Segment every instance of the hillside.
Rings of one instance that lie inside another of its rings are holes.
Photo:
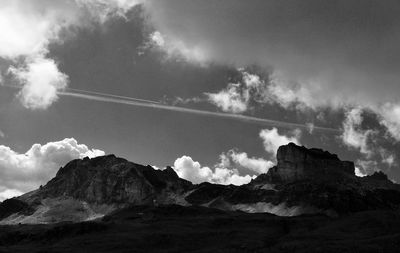
[[[150,166],[139,165],[113,155],[73,160],[60,169],[54,178],[38,189],[13,199],[7,200],[0,204],[0,224],[44,224],[67,221],[77,222],[98,219],[116,210],[132,206],[151,206],[175,204],[183,206],[198,206],[209,207],[227,211],[234,211],[238,210],[251,213],[270,213],[282,216],[294,216],[304,214],[321,214],[333,217],[355,212],[371,210],[397,210],[400,203],[400,186],[393,183],[381,172],[362,178],[354,176],[354,163],[346,161],[342,161],[335,155],[319,149],[308,149],[291,143],[279,148],[277,154],[277,165],[269,170],[267,174],[260,175],[248,184],[240,186],[205,183],[195,185],[188,181],[180,178],[171,167],[161,170],[157,170]]]

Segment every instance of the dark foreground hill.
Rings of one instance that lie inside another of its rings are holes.
[[[255,213],[251,214],[237,211],[223,211],[216,209],[195,206],[185,207],[177,205],[158,206],[160,207],[137,206],[121,209],[99,220],[77,223],[62,223],[42,225],[26,225],[0,226],[0,252],[273,252],[325,252],[329,253],[346,252],[350,253],[359,252],[400,252],[400,213],[395,211],[364,211],[333,218],[321,215],[312,215],[292,217],[281,217],[264,213]]]
[[[294,216],[304,214],[323,214],[333,217],[361,211],[374,210],[398,210],[400,203],[400,186],[391,182],[382,172],[362,178],[354,176],[354,163],[346,161],[342,161],[335,155],[319,149],[308,149],[291,143],[279,148],[277,154],[277,165],[245,185],[240,186],[205,183],[196,185],[179,177],[171,167],[159,171],[152,167],[133,163],[113,155],[73,160],[59,170],[56,176],[45,185],[36,190],[13,199],[7,200],[0,204],[0,224],[44,224],[68,221],[78,222],[97,219],[116,210],[129,206],[178,204],[184,206],[198,206],[209,207],[227,211],[239,210],[251,213],[265,212],[283,216]]]

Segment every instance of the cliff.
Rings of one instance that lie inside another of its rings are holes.
[[[315,213],[321,213],[329,215],[337,215],[360,211],[382,209],[391,210],[400,208],[400,186],[391,182],[383,172],[361,178],[354,176],[354,166],[353,162],[341,161],[336,155],[320,149],[309,149],[290,143],[279,148],[277,152],[277,165],[264,174],[260,175],[248,184],[239,186],[204,183],[195,186],[189,181],[179,178],[173,168],[169,167],[163,170],[157,170],[150,166],[145,166],[111,155],[73,160],[60,169],[54,178],[45,185],[36,190],[0,203],[0,224],[37,223],[52,223],[64,221],[84,221],[98,218],[128,206],[156,206],[166,204],[193,205],[209,207],[225,210],[239,210],[247,212],[266,212],[286,216]]]
[[[156,170],[150,166],[145,166],[133,163],[113,155],[108,155],[91,159],[87,158],[75,160],[70,162],[59,170],[55,177],[37,191],[33,196],[37,198],[52,198],[62,196],[85,201],[89,203],[112,204],[150,204],[156,201],[161,203],[169,201],[168,194],[180,194],[188,190],[192,185],[190,182],[180,178],[170,166],[163,170]]]
[[[279,147],[277,154],[277,165],[270,169],[267,176],[271,182],[287,182],[308,179],[331,178],[331,179],[354,175],[354,162],[342,161],[336,155],[320,149],[308,149],[303,146],[298,146],[293,143],[288,143],[290,144]]]

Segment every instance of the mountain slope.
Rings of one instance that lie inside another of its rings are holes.
[[[124,207],[145,205],[152,206],[161,204],[198,205],[230,211],[237,210],[248,212],[267,212],[283,216],[320,213],[333,216],[359,211],[383,209],[391,210],[398,209],[400,202],[400,186],[391,182],[382,172],[362,178],[354,176],[354,166],[352,162],[342,161],[335,155],[319,149],[308,149],[291,143],[279,148],[277,154],[277,165],[253,180],[249,184],[240,186],[205,183],[194,185],[189,181],[179,178],[172,168],[168,167],[164,170],[156,170],[150,166],[139,165],[111,155],[90,159],[88,158],[73,160],[59,170],[56,176],[45,185],[34,191],[0,203],[0,224],[33,223],[50,223],[64,221],[83,221],[97,218]]]

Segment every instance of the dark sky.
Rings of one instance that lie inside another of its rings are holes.
[[[67,4],[71,13],[80,13],[76,18],[51,16],[64,4],[38,0],[37,5],[25,7],[29,12],[19,20],[14,12],[19,10],[18,2],[0,10],[0,14],[10,14],[9,19],[5,21],[0,18],[0,28],[10,22],[18,27],[19,22],[42,24],[61,22],[59,26],[42,26],[56,34],[52,37],[43,31],[44,43],[40,31],[32,35],[8,30],[16,41],[29,38],[37,44],[7,44],[7,37],[0,38],[0,46],[9,45],[9,50],[0,51],[0,68],[2,75],[0,94],[0,174],[0,199],[29,190],[46,181],[69,159],[108,153],[112,153],[138,163],[162,167],[174,164],[178,173],[196,182],[242,183],[259,174],[269,162],[274,162],[274,148],[291,140],[308,147],[319,147],[338,154],[340,158],[355,161],[359,174],[383,170],[394,180],[400,180],[398,164],[400,110],[397,106],[398,88],[399,46],[398,42],[399,6],[395,1],[334,1],[322,4],[318,1],[287,1],[283,4],[273,1],[251,1],[245,4],[240,1],[147,1],[142,5],[136,5],[131,1],[94,5],[100,9],[89,9],[96,1],[83,5]],[[282,127],[227,118],[98,101],[56,94],[75,89],[156,101],[166,105],[215,112],[224,112],[305,125],[310,128]],[[312,130],[312,126],[331,128],[338,131]],[[8,86],[24,87],[16,89]],[[43,19],[37,18],[39,12]]]

